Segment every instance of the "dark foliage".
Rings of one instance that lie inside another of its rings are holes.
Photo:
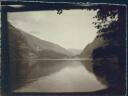
[[[98,34],[99,34],[107,40],[109,40],[109,42],[107,46],[98,48],[93,51],[94,66],[93,66],[95,74],[102,77],[105,77],[107,81],[109,86],[112,87],[113,85],[118,87],[114,87],[117,88],[118,88],[122,94],[125,90],[125,77],[126,55],[125,51],[126,49],[126,39],[125,41],[126,35],[126,10],[124,6],[119,6],[121,7],[115,8],[110,6],[108,7],[104,7],[98,10],[97,15],[94,17],[97,18],[97,22],[94,22],[96,28],[100,30],[98,30]],[[113,59],[111,60],[106,59],[106,58],[117,58],[118,63],[114,63],[114,62]],[[107,18],[110,18],[111,20],[108,24],[105,23],[108,22]],[[111,19],[116,18],[118,19],[112,21],[113,20]],[[99,61],[96,60],[99,59]],[[109,62],[112,61],[113,61],[113,62]]]

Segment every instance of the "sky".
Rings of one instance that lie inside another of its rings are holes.
[[[72,48],[77,49],[81,49],[85,48],[86,45],[93,41],[96,36],[97,29],[96,29],[92,23],[92,22],[96,20],[92,17],[96,15],[96,11],[78,10],[63,10],[63,13],[59,15],[58,13],[57,15],[57,11],[40,11],[18,12],[14,12],[8,13],[8,21],[14,26],[22,30],[27,33],[31,34],[43,40],[49,41],[60,45],[61,46],[67,49]]]

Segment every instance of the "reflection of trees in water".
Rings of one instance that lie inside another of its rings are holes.
[[[93,54],[93,64],[94,62],[93,66],[94,72],[100,80],[100,78],[102,78],[106,79],[107,82],[104,83],[108,84],[108,86],[112,87],[117,86],[120,82],[120,75],[121,71],[119,67],[120,67],[119,64],[119,60],[117,56],[119,50],[118,49],[116,46],[110,44],[104,47],[101,47],[94,49]]]
[[[97,74],[100,73],[102,74],[102,71],[100,70],[96,70],[100,68],[99,67],[95,67],[95,63],[94,60],[90,60],[92,61],[89,60],[87,61],[81,61],[82,63],[88,71],[96,76],[97,80],[101,82],[103,84],[108,86],[108,85],[106,78],[102,75]],[[99,64],[101,64],[101,62],[96,62]]]
[[[87,60],[85,61],[81,61],[81,62],[84,66],[89,72],[93,73],[93,62],[91,60]]]
[[[87,61],[81,61],[82,63],[88,71],[94,74],[95,74],[96,78],[97,76],[97,81],[98,79],[101,83],[106,85],[110,87],[113,86],[115,86],[118,80],[120,80],[118,77],[119,72],[118,68],[116,59],[115,60],[111,58],[107,59],[106,57],[106,59],[102,58],[103,59],[98,59],[90,61],[89,60]]]
[[[97,60],[93,60],[93,67],[94,73],[100,81],[104,84],[108,85],[110,87],[117,85],[118,81],[120,80],[118,74],[119,74],[118,65],[117,67],[117,62],[113,60],[110,60],[102,58],[102,59]]]

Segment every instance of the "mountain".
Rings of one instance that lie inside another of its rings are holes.
[[[92,57],[93,50],[97,48],[103,47],[107,45],[108,45],[108,40],[103,40],[105,39],[101,36],[97,36],[93,41],[93,42],[90,43],[85,47],[80,55],[82,57],[87,57],[85,58]]]
[[[67,49],[74,55],[72,56],[80,55],[82,51],[81,49],[77,49],[69,48],[71,49]]]
[[[24,38],[25,42],[30,48],[31,51],[32,49],[33,53],[34,51],[36,55],[39,55],[44,53],[45,56],[39,57],[40,58],[56,58],[54,59],[61,58],[69,57],[71,56],[71,52],[70,52],[62,47],[54,43],[40,39],[37,37],[29,34],[13,27],[12,25],[9,25],[11,29],[15,29],[12,31],[15,32],[15,35],[19,36]],[[24,48],[28,46],[24,46],[24,44],[23,43],[22,47],[24,47]],[[51,56],[52,53],[55,53],[54,56]],[[60,55],[62,56],[59,56]]]
[[[22,32],[23,36],[25,37],[28,44],[32,49],[33,50],[36,52],[38,52],[39,58],[56,58],[54,59],[61,58],[67,58],[71,56],[71,53],[67,50],[62,47],[61,46],[54,43],[52,43],[48,41],[42,40],[34,36],[24,32]]]
[[[70,52],[67,50],[56,44],[43,40],[40,39],[34,36],[24,32],[21,30],[17,28],[16,28],[9,23],[8,22],[8,27],[9,45],[9,52],[11,68],[12,72],[11,73],[12,84],[13,89],[19,88],[19,87],[24,85],[28,80],[30,81],[34,79],[38,78],[42,76],[44,71],[48,72],[47,71],[48,67],[46,66],[53,66],[54,68],[54,64],[51,64],[51,65],[44,61],[36,60],[39,59],[50,58],[54,59],[61,58],[68,58],[72,56]],[[54,71],[51,71],[52,74]],[[60,65],[55,65],[58,66]],[[56,71],[58,70],[54,70]]]

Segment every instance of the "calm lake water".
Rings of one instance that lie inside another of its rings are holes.
[[[30,73],[30,77],[35,76],[39,73],[38,76],[40,73],[40,78],[38,78],[34,81],[30,83],[28,83],[20,88],[14,91],[19,92],[91,92],[96,91],[107,88],[107,86],[102,84],[96,77],[93,73],[92,66],[92,65],[91,61],[83,60],[38,60],[38,64],[34,65],[32,70]]]

